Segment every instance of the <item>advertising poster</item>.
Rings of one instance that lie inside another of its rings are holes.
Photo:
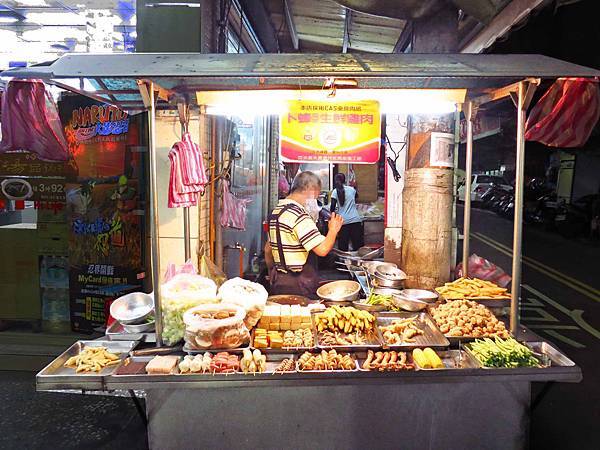
[[[144,256],[143,242],[145,217],[141,204],[144,200],[143,165],[142,152],[137,151],[140,147],[140,118],[133,118],[114,106],[104,105],[79,96],[66,98],[58,105],[70,149],[74,157],[77,175],[67,180],[65,191],[68,228],[71,324],[74,331],[89,332],[103,328],[106,321],[109,302],[124,293],[140,289],[144,276],[143,264]]]
[[[64,190],[65,176],[68,169],[68,163],[58,162],[41,161],[36,154],[23,151],[20,152],[9,152],[0,154],[0,202],[7,200],[12,200],[16,202],[33,201],[35,209],[60,210],[64,207],[65,197]]]
[[[288,102],[287,112],[280,117],[280,153],[284,162],[316,163],[337,163],[370,164],[378,162],[381,142],[381,119],[378,101],[321,101],[295,100]]]
[[[452,168],[454,165],[454,141],[455,137],[453,133],[431,132],[430,159],[429,166],[436,167],[448,167]]]

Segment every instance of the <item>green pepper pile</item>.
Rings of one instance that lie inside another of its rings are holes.
[[[392,301],[392,296],[390,295],[379,294],[371,293],[367,299],[366,304],[373,305],[381,305],[391,311],[401,311],[401,309],[396,306]]]
[[[486,338],[482,340],[475,340],[470,347],[471,351],[483,366],[488,367],[510,368],[523,367],[536,367],[540,366],[540,362],[534,355],[532,350],[516,341],[514,338],[503,339],[499,338],[492,339]]]

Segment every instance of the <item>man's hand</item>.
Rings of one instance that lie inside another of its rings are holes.
[[[331,213],[331,216],[329,220],[328,229],[333,232],[337,235],[339,232],[343,224],[343,219],[341,215],[335,213]]]
[[[313,252],[317,255],[323,257],[327,255],[331,250],[335,243],[337,234],[338,234],[343,224],[343,219],[340,215],[335,213],[331,213],[328,226],[329,230],[325,239],[322,243],[317,246],[313,248]]]

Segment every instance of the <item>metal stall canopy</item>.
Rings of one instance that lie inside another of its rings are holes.
[[[113,104],[125,110],[149,110],[151,207],[152,269],[156,309],[157,345],[161,345],[160,270],[159,261],[155,158],[155,109],[160,108],[176,108],[178,103],[195,101],[197,91],[289,89],[322,89],[328,79],[351,78],[358,89],[467,89],[467,99],[465,104],[469,128],[472,128],[472,110],[477,105],[510,95],[516,101],[518,122],[516,191],[513,254],[513,277],[511,299],[511,331],[516,334],[518,323],[518,305],[520,292],[522,191],[524,174],[524,129],[526,109],[540,80],[564,77],[600,77],[600,71],[539,55],[425,54],[203,54],[193,53],[139,54],[70,54],[50,63],[4,71],[2,76],[41,79],[87,96]],[[465,222],[469,222],[470,200],[465,205]],[[468,254],[468,233],[465,237],[464,252]],[[472,129],[468,133],[472,151]]]
[[[600,71],[540,55],[430,54],[209,54],[189,53],[138,53],[134,54],[68,54],[55,61],[28,67],[11,69],[2,73],[5,77],[37,78],[60,84],[66,88],[100,98],[127,110],[144,108],[143,100],[138,90],[137,79],[152,81],[165,91],[158,95],[165,100],[174,96],[204,90],[293,88],[298,89],[322,88],[325,78],[351,77],[357,81],[357,88],[451,89],[455,88],[470,89],[472,95],[483,93],[489,89],[504,87],[527,78],[600,77]],[[83,90],[65,80],[83,78]],[[158,103],[157,107],[168,107],[163,103]]]

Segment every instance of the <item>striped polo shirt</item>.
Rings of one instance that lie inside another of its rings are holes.
[[[273,216],[279,216],[278,219],[286,266],[291,271],[298,272],[302,270],[308,258],[310,251],[324,241],[325,237],[319,231],[314,221],[302,205],[293,200],[284,199],[279,202],[277,206],[273,211],[269,221],[269,235],[275,267],[280,271],[285,272],[281,264],[277,244],[276,221]],[[284,212],[279,215],[282,209],[285,205],[291,205]]]

